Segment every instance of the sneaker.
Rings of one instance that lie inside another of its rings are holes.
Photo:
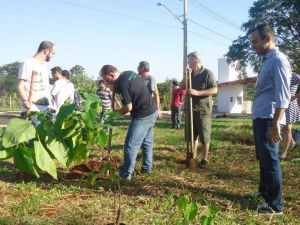
[[[200,162],[199,167],[202,168],[207,168],[209,163],[208,162],[207,160],[202,159]]]
[[[271,215],[282,215],[283,213],[283,211],[276,211],[271,208],[267,203],[263,203],[265,204],[259,205],[257,209],[258,213],[262,214]]]
[[[131,181],[131,175],[129,175],[125,177],[121,177],[121,182],[122,182],[126,183]]]

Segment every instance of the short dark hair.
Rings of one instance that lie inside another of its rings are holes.
[[[37,51],[38,53],[44,51],[42,50],[48,49],[52,50],[54,45],[55,44],[49,41],[44,41],[42,42],[41,42],[39,46]]]
[[[105,65],[101,68],[100,73],[101,77],[102,75],[106,75],[110,73],[116,72],[118,71],[117,68],[111,65]]]
[[[172,83],[172,85],[176,86],[180,85],[179,84],[177,80],[173,80]]]
[[[52,68],[51,71],[53,73],[57,72],[61,74],[62,74],[62,70],[61,67],[57,66],[56,66]]]
[[[68,70],[63,70],[62,72],[62,76],[66,77],[68,80],[70,78],[70,74]]]
[[[269,24],[265,23],[261,23],[256,25],[250,30],[250,33],[254,33],[256,30],[263,41],[266,37],[268,33],[274,40],[275,34],[274,30]]]
[[[106,85],[106,82],[102,79],[101,78],[98,82],[98,85],[102,84]]]
[[[145,68],[144,69],[145,72],[149,72],[150,70],[150,64],[146,61],[142,61],[139,63],[139,67],[141,68]]]

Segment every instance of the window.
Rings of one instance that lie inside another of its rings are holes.
[[[240,96],[238,97],[237,98],[237,103],[238,105],[242,105],[242,97]]]

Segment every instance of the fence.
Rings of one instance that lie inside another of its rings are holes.
[[[16,96],[9,95],[7,96],[1,96],[0,99],[0,111],[15,110],[20,110],[20,107],[18,99]]]

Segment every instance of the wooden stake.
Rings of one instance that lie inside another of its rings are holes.
[[[186,117],[185,130],[187,146],[186,166],[191,169],[194,170],[196,169],[195,159],[196,157],[194,142],[193,122],[193,112],[192,97],[189,93],[186,96]],[[185,72],[185,76],[186,90],[188,90],[192,88],[191,79],[191,72],[188,68]]]
[[[108,154],[110,157],[112,142],[112,126],[109,130],[108,143]],[[113,92],[112,97],[112,101],[111,103],[113,111],[115,108],[115,92]]]

